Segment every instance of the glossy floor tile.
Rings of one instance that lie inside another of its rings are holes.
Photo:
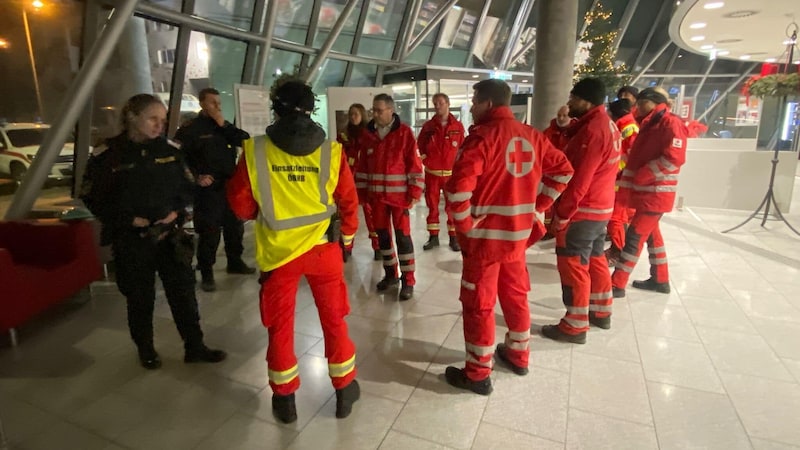
[[[216,293],[197,292],[207,344],[228,350],[228,360],[218,365],[184,365],[183,348],[160,287],[155,311],[156,346],[164,363],[160,370],[149,372],[139,367],[127,330],[124,301],[112,282],[99,281],[88,291],[52,309],[19,330],[20,346],[13,348],[0,336],[0,422],[10,449],[169,449],[173,450],[252,449],[715,449],[800,450],[800,240],[778,221],[761,228],[756,221],[728,235],[718,232],[746,218],[746,213],[698,209],[672,212],[662,220],[670,266],[672,292],[667,295],[627,288],[627,298],[615,300],[611,330],[590,329],[586,345],[563,344],[540,337],[540,326],[557,322],[564,312],[552,240],[535,245],[526,254],[532,289],[528,296],[531,316],[530,373],[522,378],[497,364],[493,373],[494,392],[488,398],[450,387],[442,379],[447,365],[463,366],[465,356],[460,301],[460,256],[444,246],[424,252],[426,208],[418,205],[412,212],[418,281],[412,301],[397,302],[397,292],[377,293],[374,286],[384,273],[380,263],[374,263],[364,229],[358,232],[354,256],[345,269],[352,304],[347,326],[356,345],[361,397],[349,419],[335,419],[335,394],[328,375],[324,340],[315,304],[305,281],[298,290],[294,347],[302,384],[296,395],[298,422],[286,426],[272,415],[265,356],[269,338],[261,323],[257,300],[259,286],[255,277],[226,275],[224,252],[220,248]],[[496,343],[502,342],[506,329],[500,308],[496,307]],[[800,187],[788,220],[800,226]],[[631,279],[649,277],[645,257]],[[247,226],[247,261],[253,262],[252,230]]]

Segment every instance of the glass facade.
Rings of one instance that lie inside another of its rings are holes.
[[[93,92],[90,125],[92,145],[116,132],[119,108],[128,97],[139,92],[152,92],[168,103],[177,95],[181,100],[170,102],[181,109],[171,116],[171,131],[198,110],[198,90],[209,86],[220,90],[226,119],[234,120],[233,86],[238,83],[271,85],[278,76],[285,73],[306,75],[350,0],[144,0],[137,7],[137,16],[130,19]],[[327,86],[383,86],[385,73],[402,67],[425,66],[484,69],[467,80],[413,80],[394,90],[403,119],[416,125],[431,115],[430,95],[439,90],[450,94],[454,113],[467,122],[471,84],[496,69],[531,74],[535,53],[537,7],[525,18],[525,0],[457,0],[356,0],[329,53],[311,79],[322,103]],[[6,99],[0,107],[0,122],[54,123],[58,110],[84,58],[118,0],[40,0],[0,1],[0,94]],[[643,78],[636,83],[642,87],[655,83],[671,89],[682,85],[693,98],[693,115],[706,114],[711,133],[726,129],[736,136],[750,136],[752,131],[729,123],[736,114],[738,90],[729,86],[750,66],[732,61],[717,61],[706,80],[702,76],[709,62],[702,56],[670,49],[654,61],[649,72],[671,74]],[[637,72],[642,69],[669,38],[666,31],[672,11],[670,6],[646,7],[640,2],[622,39],[617,58]],[[613,11],[613,23],[618,23],[629,2],[625,0],[610,0],[602,4]],[[579,0],[578,30],[583,26],[583,15],[595,2],[591,0]],[[532,76],[513,85],[516,93],[532,92]],[[11,176],[9,168],[0,165],[0,178]],[[275,20],[272,35],[264,36],[271,18]],[[262,58],[264,41],[272,42],[266,58]],[[275,9],[274,19],[266,12]],[[406,52],[402,45],[415,46]]]

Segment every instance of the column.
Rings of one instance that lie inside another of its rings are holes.
[[[536,128],[542,130],[546,128],[560,106],[566,104],[573,81],[573,64],[577,37],[578,1],[550,0],[537,0],[536,5],[539,9],[534,74],[533,120],[532,125]]]

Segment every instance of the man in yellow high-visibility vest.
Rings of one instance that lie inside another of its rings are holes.
[[[278,120],[265,131],[267,135],[245,140],[243,156],[227,189],[229,202],[234,213],[242,219],[254,219],[257,248],[256,258],[261,274],[260,308],[262,320],[269,333],[267,356],[269,383],[273,391],[272,406],[274,415],[284,423],[296,422],[295,391],[301,386],[294,346],[294,322],[296,295],[300,278],[306,276],[318,309],[325,342],[325,354],[332,383],[336,391],[336,417],[343,418],[350,414],[353,403],[359,399],[360,389],[356,380],[355,347],[349,336],[345,317],[349,312],[348,292],[344,281],[341,239],[346,250],[350,249],[358,225],[357,212],[358,202],[354,182],[339,142],[326,140],[324,130],[311,119],[315,98],[310,86],[300,81],[290,81],[278,86],[272,97],[272,106]]]

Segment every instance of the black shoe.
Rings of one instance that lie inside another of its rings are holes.
[[[208,292],[212,292],[216,290],[216,286],[213,271],[211,268],[207,269],[203,268],[205,269],[200,269],[202,278],[201,284],[200,286],[203,291]]]
[[[155,350],[152,346],[143,346],[138,348],[138,353],[141,366],[148,370],[153,370],[157,369],[161,367],[162,363],[159,356]]]
[[[653,291],[666,294],[670,294],[670,286],[668,282],[664,283],[658,283],[652,277],[646,280],[634,281],[632,284],[633,287],[639,289]]]
[[[374,249],[374,252],[373,261],[380,261],[384,258],[382,258],[382,254],[380,249]]]
[[[358,381],[354,380],[344,388],[336,390],[336,418],[345,418],[349,416],[352,410],[353,405],[360,397],[360,389]]]
[[[504,344],[497,344],[495,355],[499,361],[513,372],[518,375],[523,376],[528,374],[529,370],[527,367],[523,367],[515,365],[508,359],[507,355],[508,347]]]
[[[566,342],[578,344],[586,344],[586,333],[584,332],[576,335],[572,335],[562,332],[558,326],[559,325],[547,325],[542,327],[541,332],[543,336],[553,340]]]
[[[423,250],[425,251],[430,250],[436,247],[439,247],[440,243],[439,242],[438,236],[434,235],[431,235],[429,239],[423,246]]]
[[[452,251],[456,252],[460,252],[461,248],[457,241],[455,237],[454,236],[450,238],[449,242],[449,246]]]
[[[226,269],[227,273],[232,274],[254,274],[256,271],[256,269],[247,265],[241,260],[233,260],[229,261]]]
[[[282,422],[287,424],[295,422],[297,420],[297,416],[295,400],[295,394],[294,393],[284,396],[273,394],[272,399],[272,410],[275,417]]]
[[[626,297],[626,292],[624,288],[622,288],[612,287],[612,294],[613,298],[622,298]]]
[[[342,252],[343,258],[343,262],[346,263],[348,262],[352,255],[352,251],[343,249]]]
[[[391,277],[387,276],[377,283],[376,287],[378,291],[384,291],[392,287],[397,285],[400,281],[400,279],[396,277]]]
[[[463,369],[458,368],[451,366],[447,366],[445,373],[445,377],[448,384],[457,388],[469,390],[480,395],[490,395],[493,389],[490,377],[485,378],[484,380],[476,381],[470,380],[466,375]]]
[[[399,293],[399,297],[400,301],[404,301],[409,300],[413,297],[413,292],[414,288],[415,287],[407,285],[404,281],[403,283]]]
[[[546,241],[554,239],[555,237],[553,234],[548,231],[548,232],[545,233],[540,240],[541,241]]]
[[[197,363],[199,362],[216,363],[220,362],[226,359],[227,355],[225,351],[210,349],[203,344],[191,349],[187,349],[185,352],[184,363]]]
[[[611,325],[611,317],[610,315],[606,317],[601,318],[597,317],[591,312],[589,314],[589,320],[590,324],[602,329],[610,329]]]

